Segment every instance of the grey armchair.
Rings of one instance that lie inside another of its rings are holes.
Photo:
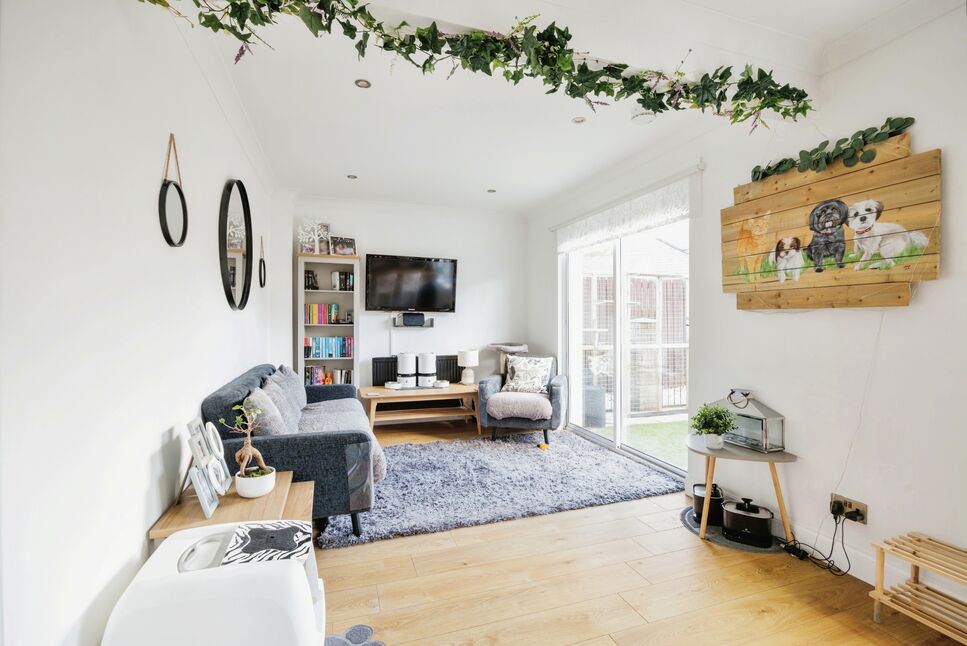
[[[559,429],[565,421],[567,402],[568,381],[566,375],[557,375],[557,361],[552,357],[552,365],[547,386],[547,395],[533,393],[532,397],[547,397],[551,405],[551,415],[549,419],[532,419],[521,417],[508,417],[497,419],[488,414],[488,403],[491,398],[500,392],[504,382],[504,375],[493,375],[480,381],[478,386],[480,407],[479,413],[481,426],[491,429],[492,440],[496,441],[498,428],[529,430],[543,430],[545,443],[549,443],[549,431]]]

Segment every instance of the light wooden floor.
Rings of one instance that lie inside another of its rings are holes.
[[[870,586],[849,576],[840,579],[785,554],[752,554],[705,543],[679,525],[678,513],[688,502],[683,493],[424,535],[407,537],[336,550],[317,550],[320,576],[325,580],[329,633],[360,623],[374,626],[376,637],[391,646],[403,644],[518,644],[607,646],[641,644],[941,644],[946,639],[885,607],[883,625],[872,624]],[[476,432],[463,424],[435,424],[423,430],[411,425],[377,430],[382,444],[476,437]]]

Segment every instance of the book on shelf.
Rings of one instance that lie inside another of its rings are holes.
[[[321,359],[352,358],[354,347],[354,338],[351,336],[347,337],[339,336],[316,336],[314,337],[304,337],[304,358],[313,359]]]
[[[339,291],[354,291],[354,276],[353,272],[339,271],[331,271],[331,289]]]
[[[305,369],[305,385],[322,385],[327,383],[334,384],[353,384],[353,371],[349,369],[339,369],[327,370],[327,366],[307,366]]]
[[[313,270],[306,269],[304,272],[304,290],[318,290],[319,287],[317,279],[316,274]]]
[[[339,304],[314,303],[316,304],[305,304],[304,320],[305,324],[333,324],[339,322]]]

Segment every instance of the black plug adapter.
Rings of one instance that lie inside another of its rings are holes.
[[[864,517],[862,512],[859,510],[852,510],[846,513],[845,513],[844,517],[849,520],[856,522],[862,521]]]
[[[845,513],[845,509],[842,501],[836,500],[830,501],[830,513],[835,517],[841,516]]]

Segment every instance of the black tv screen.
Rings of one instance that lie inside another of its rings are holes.
[[[367,254],[366,259],[366,310],[436,312],[455,312],[456,259],[425,258]]]

